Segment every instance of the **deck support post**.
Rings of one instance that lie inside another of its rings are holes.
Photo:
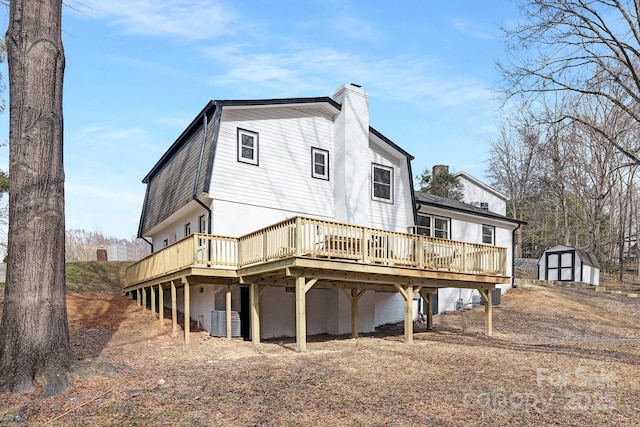
[[[484,301],[485,307],[485,327],[487,336],[492,336],[492,290],[488,289],[478,289],[479,293]]]
[[[172,279],[171,284],[171,295],[172,317],[172,333],[177,333],[177,295],[175,282]]]
[[[159,308],[158,312],[159,316],[159,323],[164,326],[164,293],[163,289],[162,284],[158,284],[158,295],[159,305],[158,303]]]
[[[139,288],[137,289],[136,290],[136,295],[137,305],[140,306],[142,305],[141,300],[141,289]]]
[[[434,292],[427,289],[422,289],[419,293],[423,299],[426,303],[427,309],[426,317],[427,321],[427,330],[433,330],[433,294]]]
[[[364,289],[359,290],[355,288],[352,288],[350,293],[343,289],[344,294],[350,299],[351,305],[351,312],[352,334],[353,339],[359,337],[359,329],[358,316],[359,318],[358,304],[360,297],[367,291]]]
[[[184,342],[187,346],[190,342],[190,288],[189,283],[186,277],[182,277],[182,282],[184,286]]]
[[[147,308],[147,297],[146,290],[143,286],[142,291],[142,300],[143,312],[146,312]]]
[[[257,344],[260,343],[260,320],[259,293],[259,289],[258,284],[254,283],[250,283],[250,298],[251,314],[250,318],[251,326],[251,335],[253,344]]]
[[[432,330],[433,328],[433,293],[427,293],[427,330]]]
[[[317,281],[317,279],[312,279],[308,281],[303,277],[296,277],[295,287],[296,303],[296,311],[295,315],[296,319],[296,347],[299,352],[306,352],[306,294]]]
[[[156,310],[156,299],[155,288],[154,286],[150,286],[151,308],[151,312],[153,316],[155,316]]]
[[[226,313],[226,335],[228,340],[232,340],[232,336],[231,313],[231,305],[232,301],[231,286],[229,283],[226,287],[225,303]]]
[[[405,300],[404,321],[404,337],[406,342],[410,344],[413,343],[413,308],[414,288],[411,284],[403,288],[399,285],[395,285],[396,289],[398,290]]]

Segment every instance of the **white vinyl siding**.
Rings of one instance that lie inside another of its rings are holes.
[[[370,197],[369,203],[369,207],[371,214],[371,227],[387,229],[402,232],[406,232],[410,221],[412,226],[413,220],[413,207],[411,203],[411,195],[409,186],[411,182],[408,171],[406,157],[399,158],[382,149],[377,143],[370,142],[369,159],[368,166],[370,175],[372,172],[371,163],[375,164],[385,166],[393,169],[393,185],[392,190],[394,203],[382,203]],[[370,181],[368,191],[372,191]]]
[[[223,110],[211,181],[210,194],[212,198],[271,209],[279,209],[303,215],[333,217],[334,213],[334,192],[333,181],[314,179],[309,172],[309,158],[311,146],[331,152],[333,148],[333,121],[329,118],[321,116],[312,116],[303,111],[285,107],[279,108],[272,107],[237,110]],[[237,161],[237,128],[248,129],[259,134],[259,167],[249,168]],[[328,170],[332,170],[333,156],[329,156]]]

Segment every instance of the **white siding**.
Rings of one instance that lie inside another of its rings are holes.
[[[413,217],[407,214],[407,205],[411,205],[410,186],[412,181],[408,178],[408,170],[406,158],[399,159],[382,150],[373,143],[370,143],[370,154],[368,163],[362,166],[368,168],[367,177],[367,181],[356,185],[361,185],[363,194],[368,194],[368,207],[371,213],[371,227],[391,230],[401,232],[407,232],[408,228],[413,224]],[[372,182],[371,167],[372,163],[378,164],[389,167],[393,169],[393,203],[389,203],[382,201],[373,200],[372,193]]]
[[[333,197],[334,191],[334,181],[332,175],[335,154],[333,148],[333,122],[325,117],[315,116],[290,108],[258,108],[241,110],[223,110],[211,181],[210,196],[215,200],[231,201],[245,205],[284,210],[300,214],[327,217],[333,217],[334,209]],[[237,128],[246,129],[259,134],[258,155],[259,162],[257,166],[237,161]],[[311,177],[311,147],[321,148],[329,151],[329,181]]]
[[[337,335],[351,333],[351,304],[341,290],[311,289],[306,295],[306,307],[307,335],[329,333]],[[261,338],[270,338],[286,336],[295,336],[295,292],[286,292],[285,288],[271,287],[260,297],[261,325]],[[359,328],[361,332],[371,332],[375,331],[374,320],[374,293],[370,292],[363,295],[359,302]]]
[[[479,205],[480,202],[488,203],[489,211],[502,215],[506,215],[506,200],[503,198],[496,195],[495,193],[491,192],[468,179],[463,175],[459,175],[459,180],[462,184],[464,193],[462,201],[473,205]]]
[[[494,232],[494,238],[495,246],[499,247],[503,247],[507,249],[506,260],[506,270],[508,278],[506,278],[503,284],[495,286],[501,289],[501,293],[505,293],[510,287],[510,277],[512,274],[512,247],[513,229],[517,226],[514,224],[502,222],[498,220],[446,210],[446,209],[422,206],[420,213],[435,215],[442,217],[450,218],[450,239],[454,240],[482,244],[482,225],[489,225],[495,227]],[[463,304],[471,304],[474,290],[453,288],[439,289],[438,296],[438,304],[439,312],[450,311],[455,310],[458,299],[462,299]]]
[[[324,217],[283,209],[278,209],[265,207],[242,203],[238,203],[227,201],[215,200],[212,207],[213,223],[213,234],[222,236],[239,237],[273,224],[298,215],[304,215],[324,219],[331,220],[331,217]]]

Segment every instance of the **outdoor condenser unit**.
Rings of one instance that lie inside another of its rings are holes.
[[[495,288],[497,289],[492,290],[492,306],[499,306],[501,303],[501,291],[499,288]],[[478,299],[479,305],[484,305],[484,300],[478,294]]]
[[[227,326],[226,317],[226,311],[215,310],[211,312],[211,328],[210,335],[216,337],[226,337],[226,330]],[[231,331],[232,337],[241,337],[240,317],[238,311],[231,311]]]

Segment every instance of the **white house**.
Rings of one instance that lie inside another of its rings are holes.
[[[205,330],[210,330],[213,310],[240,311],[242,333],[255,339],[295,335],[302,341],[307,333],[343,334],[373,331],[378,325],[404,320],[408,340],[417,302],[412,302],[419,291],[429,303],[437,289],[454,285],[478,290],[487,298],[496,284],[508,283],[507,249],[493,245],[508,242],[502,238],[502,217],[483,217],[486,225],[496,225],[494,244],[469,246],[452,240],[443,241],[413,234],[418,216],[412,182],[411,161],[413,157],[369,124],[369,94],[357,85],[349,84],[339,87],[332,97],[210,101],[142,181],[147,185],[138,234],[152,244],[154,253],[128,269],[125,290],[144,300],[149,290],[154,308],[156,287],[159,304],[183,310]],[[477,221],[458,232],[458,225],[475,216],[463,209],[444,215],[442,206],[431,211],[451,219],[451,239],[468,236]],[[184,291],[176,295],[176,286],[184,286]],[[472,242],[483,241],[480,233]]]
[[[479,206],[418,191],[415,196],[417,209],[416,233],[444,239],[448,239],[478,244],[489,245],[507,248],[507,275],[512,277],[513,265],[513,250],[514,232],[522,223],[513,219]],[[455,310],[471,304],[478,293],[472,289],[443,288],[438,290],[437,307],[438,312]],[[512,286],[512,279],[496,285],[502,294]],[[491,189],[474,178],[472,182],[481,184],[482,188]],[[490,200],[489,198],[472,196],[476,200]],[[484,190],[484,194],[493,195],[491,191]],[[499,209],[499,204],[494,202],[493,206]]]
[[[463,196],[462,201],[468,204],[502,215],[506,215],[506,203],[508,198],[496,190],[467,173],[463,171],[454,175],[462,185],[463,189]]]
[[[557,245],[544,251],[538,262],[538,280],[578,282],[598,286],[600,267],[595,256],[586,251],[562,245]]]

